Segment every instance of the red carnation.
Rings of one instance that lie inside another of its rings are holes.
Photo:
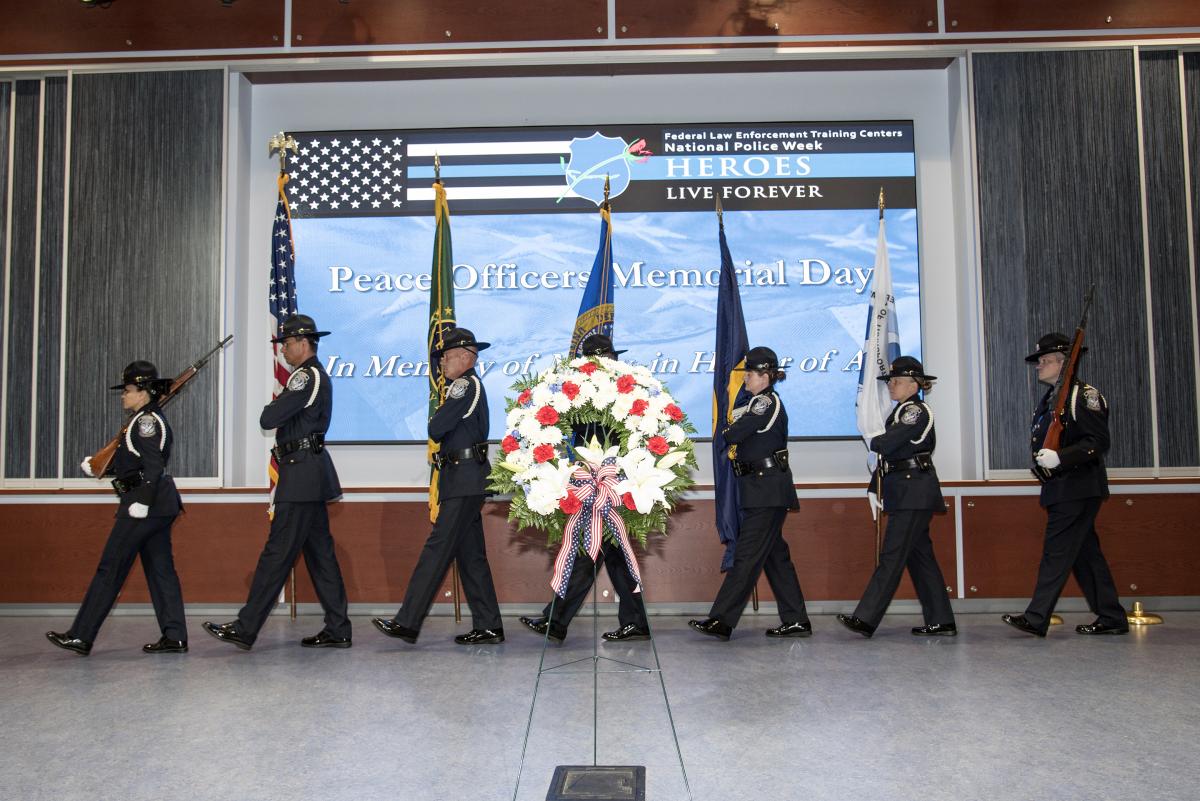
[[[650,452],[658,456],[666,454],[669,449],[669,445],[666,439],[661,436],[653,436],[647,440],[647,447]]]
[[[535,447],[533,453],[536,462],[541,463],[548,461],[556,457],[556,453],[554,447],[548,444],[542,444]]]
[[[520,446],[517,440],[511,435],[507,435],[503,439],[501,443],[502,450],[506,453],[510,453],[519,449]]]
[[[517,399],[517,403],[522,406],[528,405],[530,401],[531,397],[531,390],[527,389],[520,393]]]
[[[591,362],[587,362],[580,366],[578,369],[580,372],[586,375],[591,375],[595,372],[597,368],[595,364]]]
[[[665,406],[664,411],[669,416],[672,421],[678,422],[683,419],[683,412],[678,406],[672,403]]]
[[[633,498],[631,493],[626,493],[622,496],[622,500],[626,508],[632,511],[637,511],[636,505]]]
[[[559,416],[556,410],[551,406],[547,405],[538,410],[536,414],[536,419],[543,425],[548,426],[558,424]]]
[[[559,501],[559,508],[568,515],[572,515],[578,512],[582,507],[582,503],[578,497],[572,492],[568,492],[566,496]]]
[[[630,415],[639,416],[643,414],[649,406],[648,401],[641,399],[636,399],[633,403],[630,410]]]
[[[580,386],[568,381],[563,383],[562,387],[562,391],[570,400],[574,400],[580,391]]]
[[[619,393],[629,393],[636,385],[636,379],[631,375],[626,374],[619,377],[617,381],[617,388]]]

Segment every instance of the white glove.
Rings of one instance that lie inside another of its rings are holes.
[[[89,456],[84,458],[80,464],[80,468],[84,474],[90,477],[95,477],[91,464],[91,457]]]
[[[135,502],[130,505],[128,509],[129,516],[133,518],[142,519],[146,518],[148,515],[149,507],[143,503]]]
[[[1039,466],[1049,470],[1052,470],[1060,466],[1061,460],[1058,453],[1054,450],[1042,448],[1036,455],[1035,460]]]
[[[736,407],[730,412],[730,416],[733,422],[737,422],[749,409],[749,404],[747,404],[742,406]]]

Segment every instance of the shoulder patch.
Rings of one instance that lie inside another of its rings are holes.
[[[766,395],[760,395],[753,398],[749,405],[749,412],[756,415],[762,415],[768,412],[773,404],[771,397]]]
[[[922,412],[921,407],[917,404],[912,404],[905,407],[900,413],[899,420],[902,424],[909,425],[913,425],[920,419]]]
[[[451,383],[447,390],[447,397],[451,399],[460,399],[465,396],[470,382],[465,378],[458,378]]]
[[[137,431],[138,435],[144,438],[151,438],[157,436],[158,432],[157,422],[152,414],[142,414],[137,421]]]
[[[1086,407],[1091,411],[1101,411],[1103,406],[1103,399],[1099,391],[1095,387],[1087,386],[1084,391],[1084,396]]]
[[[287,383],[287,389],[294,391],[301,391],[305,389],[309,383],[311,379],[309,370],[305,368],[301,368],[293,372]]]

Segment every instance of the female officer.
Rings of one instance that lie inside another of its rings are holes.
[[[155,365],[147,361],[134,361],[124,369],[122,383],[111,388],[122,390],[122,408],[132,414],[106,475],[115,475],[112,483],[120,500],[115,522],[105,546],[96,571],[72,626],[64,633],[50,631],[45,634],[52,644],[87,657],[100,627],[112,607],[136,557],[140,556],[161,633],[159,641],[142,646],[146,653],[182,653],[188,650],[182,593],[173,562],[170,530],[181,509],[180,497],[171,476],[165,471],[174,437],[157,403],[172,381],[159,378]],[[80,466],[87,475],[93,475],[90,456]]]
[[[785,377],[774,351],[764,346],[749,349],[745,362],[744,387],[753,395],[748,404],[734,410],[735,422],[724,431],[725,439],[734,447],[734,471],[738,476],[740,524],[732,568],[728,571],[707,619],[689,621],[689,626],[702,633],[727,641],[742,613],[760,573],[765,572],[776,599],[783,625],[766,631],[768,637],[808,637],[812,632],[801,589],[782,530],[787,511],[798,508],[797,496],[788,463],[787,440],[788,423],[786,411],[772,386]]]
[[[957,631],[942,572],[934,556],[929,530],[932,514],[945,509],[939,482],[931,459],[936,440],[932,412],[918,393],[930,389],[936,377],[924,374],[922,363],[911,357],[901,356],[892,363],[889,372],[878,377],[888,382],[889,395],[896,404],[887,420],[885,433],[870,439],[869,448],[879,454],[878,472],[882,474],[882,502],[888,521],[878,565],[853,615],[838,614],[837,619],[849,629],[870,638],[878,626],[897,589],[903,570],[907,567],[921,603],[925,625],[911,630],[917,636],[955,636]]]

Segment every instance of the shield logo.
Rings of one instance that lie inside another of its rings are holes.
[[[628,188],[631,179],[629,146],[622,138],[605,136],[597,132],[586,138],[573,138],[569,147],[571,155],[569,162],[563,165],[566,178],[566,190],[564,196],[570,192],[592,201],[598,206],[603,202],[605,176],[610,180],[610,198],[618,196]]]

